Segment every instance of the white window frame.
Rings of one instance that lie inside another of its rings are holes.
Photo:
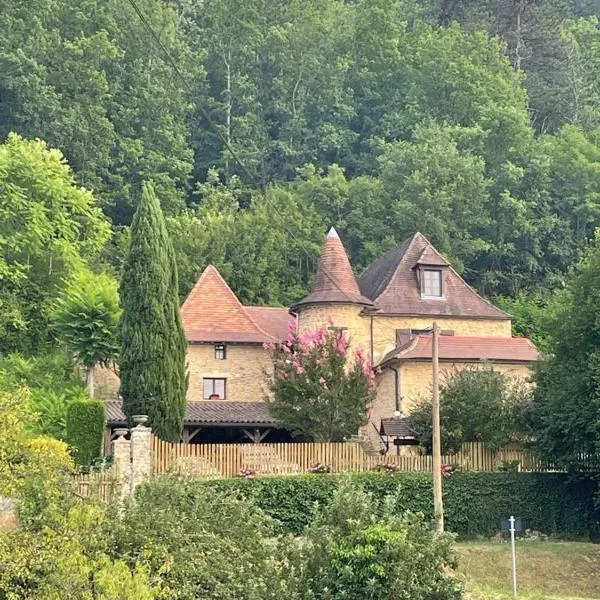
[[[215,393],[215,383],[218,381],[223,383],[223,396],[219,395],[219,400],[225,400],[227,393],[227,378],[223,377],[203,377],[203,400],[211,400],[210,396]],[[208,382],[212,382],[212,391],[207,396],[206,390],[206,386]]]
[[[443,273],[442,269],[423,268],[421,272],[421,297],[429,299],[444,299],[444,288]],[[426,290],[427,280],[427,276],[429,273],[433,273],[437,274],[439,283],[439,294],[428,294]]]

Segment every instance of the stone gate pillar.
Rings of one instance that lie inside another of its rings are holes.
[[[133,416],[134,423],[137,423],[135,427],[131,429],[131,485],[130,483],[131,496],[133,494],[137,485],[148,479],[152,476],[153,468],[152,445],[152,431],[150,427],[145,426],[148,416]]]
[[[129,431],[125,428],[120,428],[115,430],[117,437],[112,443],[112,447],[113,463],[118,484],[120,487],[119,496],[120,500],[126,499],[131,494],[131,442],[124,437]]]

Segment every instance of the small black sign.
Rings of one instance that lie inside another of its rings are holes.
[[[514,526],[515,532],[519,532],[523,531],[522,519],[518,517],[515,517]],[[506,519],[501,521],[500,526],[502,531],[510,531],[510,519]]]

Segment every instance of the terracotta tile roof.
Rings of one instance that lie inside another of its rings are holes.
[[[185,424],[189,425],[198,424],[212,424],[216,426],[224,426],[230,424],[240,426],[275,426],[276,424],[270,414],[266,403],[262,402],[209,401],[200,401],[196,402],[187,402],[185,416]],[[119,425],[124,424],[126,420],[122,408],[122,401],[110,401],[105,404],[108,425]]]
[[[371,299],[380,314],[472,317],[494,319],[509,319],[510,315],[499,309],[480,296],[450,267],[445,267],[446,261],[422,234],[416,233],[413,237],[373,262],[359,278],[361,293]],[[418,264],[444,267],[442,271],[444,279],[444,298],[421,298],[415,268]]]
[[[246,311],[258,326],[274,338],[279,342],[286,340],[288,336],[288,327],[290,322],[294,322],[294,317],[290,316],[289,308],[256,306],[245,306]]]
[[[259,343],[279,341],[269,332],[265,331],[246,310],[214,266],[209,265],[202,274],[181,307],[181,314],[185,333],[189,342],[244,342]]]
[[[399,417],[381,418],[380,434],[392,437],[406,438],[415,439],[415,435],[410,426],[410,421],[408,417],[404,416]]]
[[[485,337],[450,336],[440,335],[439,360],[469,361],[487,361],[488,360],[497,362],[502,361],[510,363],[531,363],[537,361],[539,357],[536,347],[529,339],[520,337],[509,338],[489,336]],[[432,360],[432,335],[417,335],[413,339],[398,347],[383,358],[382,365],[392,360]]]
[[[427,266],[449,266],[449,263],[435,250],[431,244],[427,244],[422,251],[416,264]]]
[[[320,303],[343,303],[358,304],[369,306],[373,303],[361,294],[344,247],[335,229],[332,227],[327,236],[326,241],[321,253],[311,293],[307,296],[295,303],[294,308],[302,305]]]

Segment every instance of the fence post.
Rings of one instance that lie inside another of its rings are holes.
[[[128,429],[124,428],[120,428],[115,430],[117,437],[112,443],[112,448],[113,462],[119,487],[120,500],[124,500],[129,496],[131,491],[131,442],[123,437],[128,433]]]
[[[152,476],[153,469],[152,450],[152,428],[144,426],[149,417],[143,415],[132,417],[137,426],[131,429],[131,473],[130,492],[133,497],[136,486]]]

